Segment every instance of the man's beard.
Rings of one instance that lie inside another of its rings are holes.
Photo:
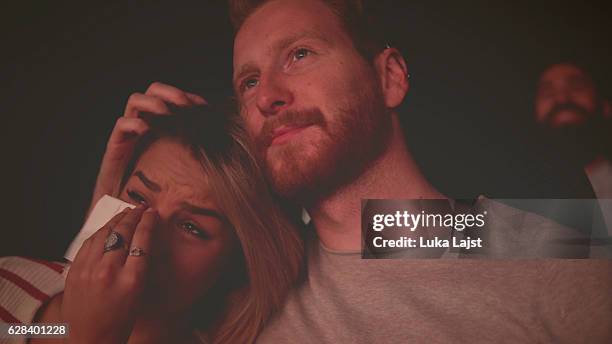
[[[391,128],[391,121],[383,102],[381,92],[373,89],[363,89],[361,94],[353,93],[351,97],[340,104],[333,113],[328,114],[327,120],[319,108],[312,108],[300,111],[289,111],[268,119],[257,139],[258,154],[263,162],[266,175],[276,193],[283,197],[306,205],[311,204],[330,195],[362,174],[373,161],[382,154],[387,145]],[[284,125],[294,127],[313,126],[298,134],[306,134],[308,130],[322,131],[324,135],[316,142],[298,142],[304,137],[296,137],[285,144],[269,147],[274,130]]]
[[[559,104],[552,108],[547,117],[548,125],[556,114],[562,111],[569,110],[575,111],[583,118],[582,122],[574,124],[566,124],[555,127],[548,126],[544,128],[544,139],[551,143],[553,147],[561,151],[566,159],[572,160],[579,165],[583,165],[587,164],[599,155],[609,157],[612,143],[610,140],[610,121],[605,119],[599,108],[591,112],[581,106],[571,103]]]
[[[593,116],[593,112],[577,104],[570,102],[564,103],[559,103],[552,107],[548,112],[545,117],[547,125],[553,128],[558,127],[570,126],[579,125],[579,124],[589,120],[589,118]],[[558,115],[565,111],[571,111],[578,116],[578,123],[565,123],[557,124],[555,121]]]

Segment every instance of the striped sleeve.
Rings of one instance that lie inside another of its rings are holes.
[[[64,271],[66,267],[65,264],[22,257],[5,257],[0,259],[0,321],[7,323],[26,324],[31,323],[36,313],[42,305],[64,289],[65,277]]]

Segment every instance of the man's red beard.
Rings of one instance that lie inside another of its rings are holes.
[[[275,192],[281,196],[306,205],[330,195],[359,176],[375,158],[379,156],[387,145],[391,126],[391,120],[382,101],[382,96],[372,90],[358,94],[353,93],[355,97],[338,108],[331,116],[325,117],[321,111],[316,108],[299,111],[291,111],[272,117],[265,123],[256,141],[259,156],[264,165],[265,173]],[[271,146],[274,130],[283,126],[292,127],[308,127],[300,135],[281,145]],[[317,142],[303,140],[305,135],[315,134],[315,130],[324,134]]]

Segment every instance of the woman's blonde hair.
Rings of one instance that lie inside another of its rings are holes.
[[[246,343],[253,342],[270,315],[281,306],[285,297],[300,275],[302,269],[303,243],[295,221],[290,220],[268,188],[251,148],[251,143],[239,117],[235,115],[228,115],[225,111],[208,108],[185,109],[173,115],[150,119],[151,132],[141,143],[135,154],[134,166],[139,155],[153,141],[161,137],[176,138],[190,148],[194,156],[202,165],[214,198],[233,228],[242,248],[241,255],[243,276],[233,276],[233,284],[239,284],[221,306],[225,308],[217,314],[212,332],[206,335],[212,343]],[[128,168],[128,177],[132,168]]]

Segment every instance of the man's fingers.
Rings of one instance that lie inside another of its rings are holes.
[[[158,221],[158,217],[157,212],[153,209],[149,208],[144,213],[137,227],[132,240],[130,248],[130,252],[125,262],[124,271],[125,278],[128,279],[128,283],[137,283],[144,280],[144,276],[148,263],[151,254],[154,231]]]
[[[160,82],[156,82],[151,84],[145,93],[147,95],[156,97],[168,103],[174,104],[176,106],[180,107],[184,107],[196,105],[201,105],[203,100],[204,99],[194,94],[190,94],[173,86],[168,85]]]
[[[171,113],[167,105],[163,100],[158,97],[143,94],[139,93],[134,93],[129,97],[124,114],[125,117],[138,117],[139,114],[144,112],[153,114],[162,115],[166,115]]]

